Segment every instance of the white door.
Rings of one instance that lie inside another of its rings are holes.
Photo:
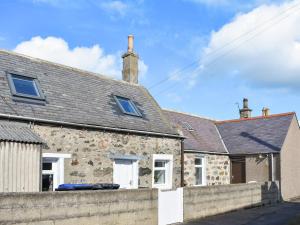
[[[42,172],[42,190],[45,191],[54,191],[59,185],[64,183],[64,159],[67,158],[71,158],[71,154],[65,154],[47,153],[43,153]]]
[[[179,223],[183,222],[183,188],[177,188],[177,190],[162,190],[160,189],[158,193],[158,223],[159,225],[163,225]]]
[[[114,162],[113,181],[115,184],[119,184],[121,189],[122,188],[130,189],[133,188],[138,188],[138,175],[137,162],[136,160],[120,159],[116,159]]]
[[[59,179],[59,159],[57,158],[43,158],[42,171],[42,190],[45,191],[54,191],[58,186],[60,184]]]

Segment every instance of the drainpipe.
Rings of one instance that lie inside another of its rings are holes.
[[[184,187],[185,186],[184,177],[184,139],[182,139],[181,142],[181,187]]]
[[[275,178],[274,173],[274,160],[273,153],[271,153],[270,157],[271,155],[271,180],[273,183],[274,180],[274,176]]]

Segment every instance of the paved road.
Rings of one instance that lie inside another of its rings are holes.
[[[300,216],[300,200],[292,202],[279,204],[275,206],[261,207],[250,209],[237,211],[221,215],[211,217],[187,223],[184,223],[184,225],[286,225],[290,223],[293,218]],[[300,221],[296,223],[291,224],[300,225]]]

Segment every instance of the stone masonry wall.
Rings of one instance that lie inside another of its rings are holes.
[[[158,221],[158,193],[157,189],[139,189],[137,190],[89,191],[52,192],[28,193],[0,193],[0,224],[3,225],[90,225],[138,225],[142,224],[147,225],[157,225]]]
[[[105,131],[76,129],[45,125],[34,125],[33,128],[36,133],[47,142],[47,147],[43,149],[43,152],[52,153],[68,153],[72,155],[72,159],[65,159],[65,183],[88,183],[113,182],[113,160],[108,156],[112,154],[135,155],[143,158],[138,162],[139,170],[139,187],[152,187],[152,154],[173,154],[173,187],[180,187],[180,155],[181,147],[179,139],[143,136],[139,135],[114,133]]]
[[[253,207],[262,205],[275,204],[281,200],[279,186],[279,182],[267,182],[263,183],[240,184],[224,185],[219,185],[203,187],[187,187],[183,189],[184,213],[184,221],[194,220],[200,218],[204,217],[211,216],[247,207]]]
[[[189,153],[185,153],[184,156],[184,179],[187,186],[191,186],[195,185],[195,164],[194,164],[196,155],[205,157],[206,167],[206,184],[209,185],[215,185],[230,184],[230,160],[228,156],[224,155],[201,154]]]

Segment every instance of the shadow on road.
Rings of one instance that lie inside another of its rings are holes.
[[[286,202],[278,204],[271,206],[259,207],[250,209],[240,210],[220,215],[209,217],[195,221],[184,223],[184,225],[300,225],[300,199],[292,202]]]

